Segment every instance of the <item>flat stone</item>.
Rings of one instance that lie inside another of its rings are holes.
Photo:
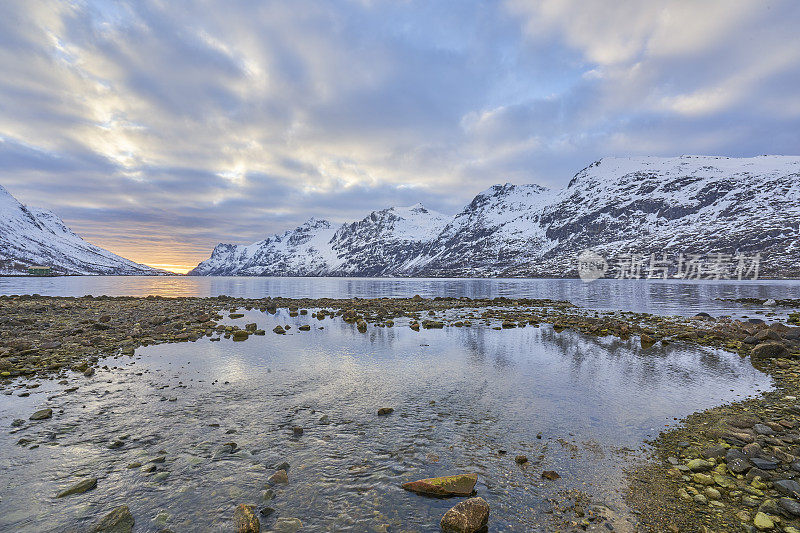
[[[59,498],[75,494],[81,494],[93,489],[97,486],[97,478],[89,478],[79,482],[72,486],[57,494],[58,499]]]
[[[108,514],[97,524],[91,529],[92,533],[129,533],[132,531],[135,521],[127,505],[124,505],[117,508]]]
[[[52,409],[47,408],[36,411],[32,414],[29,419],[34,421],[48,419],[52,417]]]
[[[779,491],[783,495],[792,497],[796,495],[800,496],[800,483],[793,480],[784,479],[774,481],[774,485],[775,489]]]
[[[440,522],[441,530],[447,533],[475,533],[486,530],[488,524],[488,520],[490,509],[488,503],[483,498],[477,497],[460,502],[445,513]]]
[[[796,516],[800,516],[800,503],[796,500],[787,497],[783,497],[779,499],[779,504],[782,509],[791,515]]]
[[[276,521],[273,527],[273,531],[277,533],[295,533],[300,530],[303,526],[301,521],[297,518],[287,517],[279,517]]]
[[[778,463],[774,461],[769,460],[756,457],[750,458],[750,460],[754,466],[762,470],[767,471],[777,469]]]
[[[468,496],[472,494],[475,485],[477,481],[477,474],[458,474],[460,475],[424,479],[416,481],[409,482],[402,484],[402,488],[406,490],[422,494],[438,496]]]
[[[552,481],[556,480],[560,478],[560,476],[557,472],[553,471],[543,471],[541,475],[543,479],[547,479]]]

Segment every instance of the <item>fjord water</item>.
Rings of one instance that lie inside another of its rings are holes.
[[[775,311],[758,306],[743,305],[721,299],[749,298],[766,299],[800,299],[800,280],[708,280],[692,281],[670,280],[626,280],[600,279],[590,283],[575,279],[363,278],[315,277],[229,277],[207,276],[68,276],[64,277],[0,277],[0,294],[38,294],[48,296],[131,296],[204,297],[224,295],[248,298],[278,297],[297,298],[404,298],[418,294],[424,297],[517,298],[543,298],[569,301],[578,306],[601,310],[620,310],[658,314],[690,316],[702,311],[717,315],[737,316],[754,311]]]
[[[262,530],[269,530],[277,517],[298,517],[308,531],[410,531],[438,531],[439,517],[457,501],[426,498],[401,490],[400,483],[413,479],[464,472],[478,472],[477,492],[491,505],[491,530],[548,531],[545,499],[564,489],[578,488],[602,500],[617,501],[624,468],[640,458],[634,451],[678,417],[770,388],[770,379],[737,355],[712,349],[675,344],[642,349],[637,338],[592,337],[547,326],[495,331],[479,322],[470,328],[413,331],[400,319],[395,328],[370,327],[365,334],[338,318],[291,317],[282,309],[274,315],[253,310],[225,322],[241,326],[254,321],[268,333],[242,342],[204,340],[139,348],[134,356],[111,359],[90,379],[76,373],[65,386],[46,380],[27,397],[0,396],[0,531],[84,530],[117,505],[129,505],[140,531],[229,531],[234,507],[242,502],[276,509],[272,516],[262,520]],[[98,477],[98,487],[84,494],[55,499],[55,494],[84,476]],[[265,499],[267,477],[284,461],[289,462],[289,484],[272,487],[274,499]],[[27,422],[30,413],[44,407],[54,408],[52,420]],[[554,482],[541,479],[542,470],[557,470],[563,478]],[[288,335],[274,335],[270,330],[277,324],[292,326]],[[519,467],[513,457],[526,454],[531,463]],[[379,406],[396,409],[390,416],[377,416]],[[10,428],[15,418],[27,420],[21,429]],[[300,324],[311,324],[311,332],[297,331]],[[293,435],[293,426],[304,427],[302,436]],[[236,452],[223,445],[236,442]]]

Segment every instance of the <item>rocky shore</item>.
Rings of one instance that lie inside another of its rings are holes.
[[[239,309],[257,309],[270,313],[287,308],[291,316],[308,316],[308,322],[297,329],[305,331],[331,316],[351,323],[363,334],[371,328],[408,327],[414,330],[478,326],[501,330],[550,324],[556,332],[570,329],[590,335],[638,339],[644,349],[659,343],[688,343],[721,348],[751,358],[754,366],[774,377],[775,390],[753,399],[691,415],[676,429],[662,433],[653,443],[654,459],[631,471],[627,502],[636,514],[640,531],[800,531],[800,465],[800,328],[781,322],[769,324],[760,319],[739,320],[702,314],[692,318],[668,317],[637,313],[588,311],[563,301],[519,299],[420,298],[394,299],[174,298],[152,297],[143,298],[111,297],[58,298],[35,296],[0,296],[0,393],[21,395],[44,379],[62,380],[76,372],[91,376],[105,358],[133,354],[137,347],[170,342],[189,342],[204,337],[245,341],[252,335],[282,335],[288,331],[280,326],[268,332],[251,323],[243,328],[223,324],[223,318],[235,318]],[[554,527],[564,531],[615,529],[605,510],[594,506],[585,496],[573,494],[566,498],[571,505],[555,504]],[[474,513],[482,528],[485,502],[463,500],[443,524],[461,524],[467,511]],[[236,522],[244,527],[258,523],[246,509],[237,509]],[[128,508],[115,510],[107,520],[128,524]],[[48,418],[53,413],[35,412],[32,417]]]

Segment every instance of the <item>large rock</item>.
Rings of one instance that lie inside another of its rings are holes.
[[[236,533],[260,533],[260,523],[251,505],[241,504],[236,507],[233,518],[234,524],[234,529]]]
[[[785,357],[789,352],[786,346],[778,342],[765,342],[755,346],[751,352],[751,356],[757,358],[766,358]]]
[[[475,485],[477,481],[477,474],[458,474],[460,475],[424,479],[403,484],[402,487],[406,490],[422,494],[438,496],[468,496],[472,494]]]
[[[131,533],[135,520],[126,504],[117,508],[108,514],[97,524],[91,529],[92,533]]]
[[[440,524],[442,531],[449,533],[475,533],[487,530],[488,519],[490,510],[488,503],[482,498],[476,497],[460,502],[445,513],[441,520]]]

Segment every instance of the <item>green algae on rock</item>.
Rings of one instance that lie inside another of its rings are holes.
[[[477,474],[461,474],[449,476],[423,479],[402,484],[402,488],[409,491],[427,495],[438,496],[468,496],[472,494],[477,480]]]

